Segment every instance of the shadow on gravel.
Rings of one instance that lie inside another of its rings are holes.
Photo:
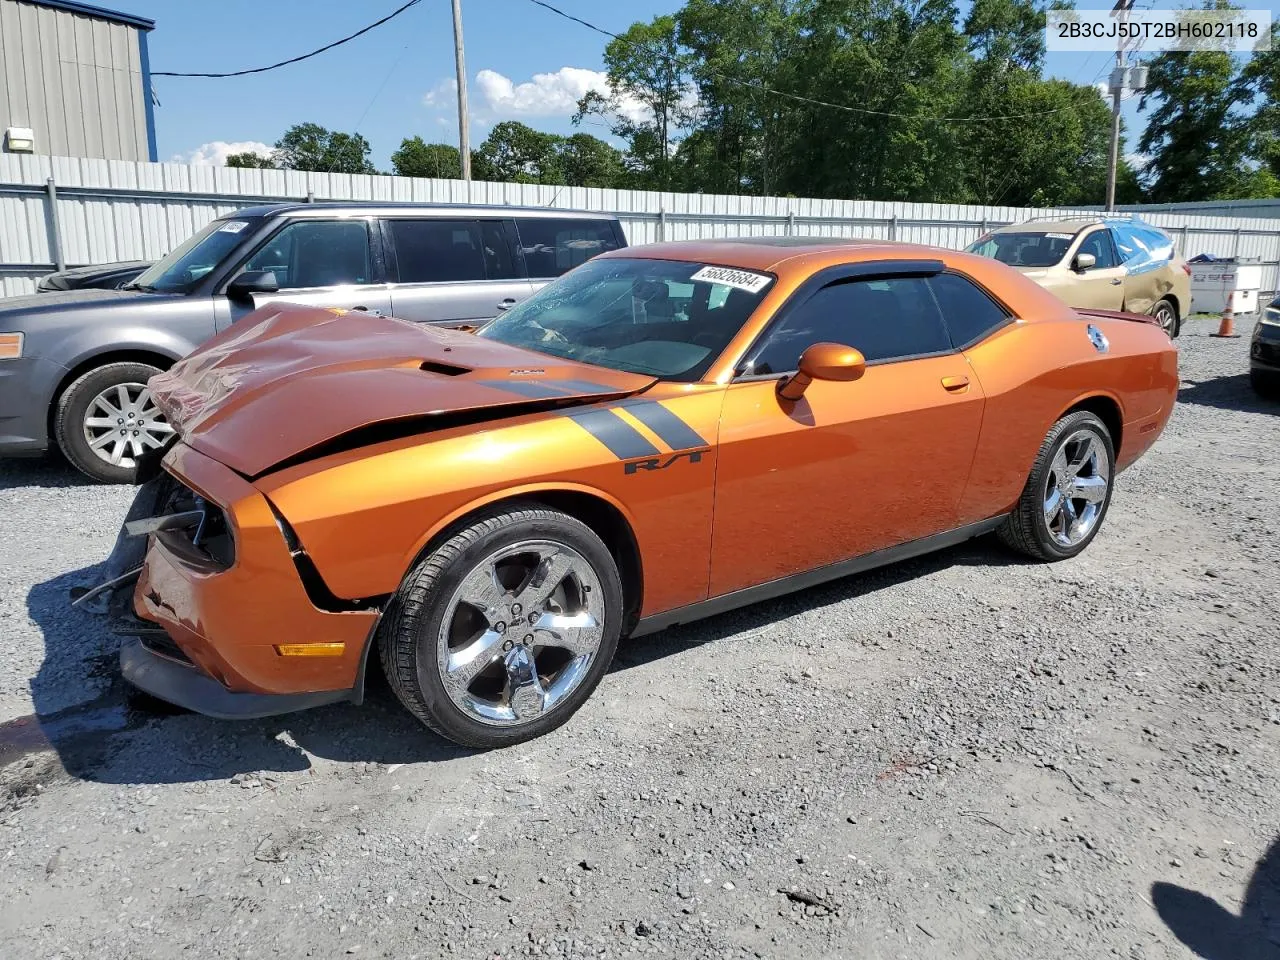
[[[36,714],[0,724],[0,767],[24,756],[52,749],[68,774],[81,779],[110,783],[168,783],[228,779],[238,774],[298,771],[311,767],[311,756],[342,763],[415,763],[453,759],[469,752],[427,731],[401,708],[377,669],[371,670],[365,705],[338,705],[275,718],[242,722],[219,721],[192,714],[136,693],[119,677],[117,660],[119,640],[107,634],[107,621],[70,607],[70,587],[96,581],[96,566],[60,575],[34,587],[27,597],[28,613],[44,634],[45,657],[30,686]],[[100,694],[88,702],[66,707],[78,691],[100,686]]]
[[[308,770],[312,756],[342,763],[418,763],[453,759],[470,753],[427,731],[398,704],[378,669],[371,669],[365,705],[339,705],[263,720],[240,722],[214,720],[176,709],[131,691],[118,675],[118,639],[106,635],[107,621],[70,607],[69,592],[73,586],[96,581],[98,567],[66,573],[33,587],[27,598],[28,613],[44,634],[45,658],[31,685],[36,714],[0,724],[0,766],[51,748],[69,775],[86,780],[110,783],[169,783],[224,779],[237,775]],[[624,644],[612,669],[623,670],[671,656],[696,645],[765,626],[802,612],[882,589],[959,564],[996,567],[1023,562],[989,537],[959,546]],[[100,686],[98,697],[68,708],[77,691]]]
[[[1158,882],[1152,885],[1152,901],[1160,917],[1179,940],[1203,960],[1277,960],[1280,956],[1280,838],[1277,838],[1257,865],[1247,887],[1240,915],[1235,915],[1205,895],[1176,885]]]
[[[1260,397],[1252,388],[1247,372],[1207,380],[1182,386],[1178,393],[1177,402],[1247,412],[1280,414],[1280,402]]]
[[[817,586],[773,600],[759,603],[691,624],[672,627],[660,633],[625,642],[619,647],[612,670],[623,670],[647,664],[689,648],[724,639],[739,633],[756,630],[808,610],[820,608],[901,584],[958,565],[997,567],[1020,565],[1030,562],[1006,549],[991,535],[972,540],[957,546]]]
[[[82,474],[58,455],[53,453],[37,458],[0,459],[0,491],[25,487],[63,488],[97,485],[94,481]]]

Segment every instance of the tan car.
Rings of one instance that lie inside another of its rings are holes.
[[[1173,240],[1163,231],[1136,218],[1079,218],[1056,220],[1034,220],[1002,227],[985,234],[967,248],[968,252],[991,257],[1011,266],[1076,308],[1112,310],[1148,314],[1156,318],[1171,338],[1178,335],[1182,319],[1190,305],[1190,268],[1174,248]]]

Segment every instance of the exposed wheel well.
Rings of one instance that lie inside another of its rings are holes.
[[[141,350],[123,350],[97,354],[83,361],[67,373],[59,383],[50,403],[48,414],[50,436],[52,436],[53,421],[59,401],[69,386],[86,373],[99,367],[118,362],[134,362],[148,364],[166,371],[175,361],[171,358],[162,354]]]
[[[1063,415],[1082,410],[1086,410],[1094,414],[1103,422],[1111,436],[1114,450],[1118,457],[1121,448],[1123,424],[1120,408],[1114,400],[1106,396],[1094,396],[1082,400],[1066,411]]]
[[[1172,306],[1178,319],[1182,319],[1182,308],[1176,296],[1171,293],[1163,295],[1162,299],[1167,300]]]

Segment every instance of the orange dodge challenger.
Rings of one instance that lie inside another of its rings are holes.
[[[177,434],[155,457],[113,554],[116,590],[136,579],[121,657],[124,678],[151,694],[217,717],[252,717],[362,698],[369,661],[380,662],[403,705],[432,729],[467,746],[496,747],[536,737],[566,721],[599,684],[622,636],[636,636],[996,531],[1009,546],[1047,562],[1073,556],[1089,545],[1106,515],[1116,474],[1151,446],[1171,414],[1178,382],[1176,349],[1150,317],[1074,310],[1004,264],[955,251],[877,242],[756,238],[637,246],[593,259],[474,332],[423,327],[381,315],[278,305],[265,306],[150,382],[150,390]]]

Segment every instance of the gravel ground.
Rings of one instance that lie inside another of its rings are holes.
[[[85,485],[58,464],[0,462],[0,802],[0,955],[6,958],[586,956],[767,957],[1280,958],[1280,587],[1280,407],[1259,403],[1246,385],[1248,319],[1243,340],[1210,340],[1211,321],[1193,320],[1180,340],[1184,381],[1178,412],[1157,447],[1120,479],[1106,527],[1080,559],[1051,566],[1022,563],[986,540],[625,645],[603,686],[570,725],[536,743],[484,755],[456,749],[415,726],[382,689],[367,704],[236,725],[188,715],[146,713],[127,705],[100,621],[67,608],[65,595],[107,552],[132,492]]]

